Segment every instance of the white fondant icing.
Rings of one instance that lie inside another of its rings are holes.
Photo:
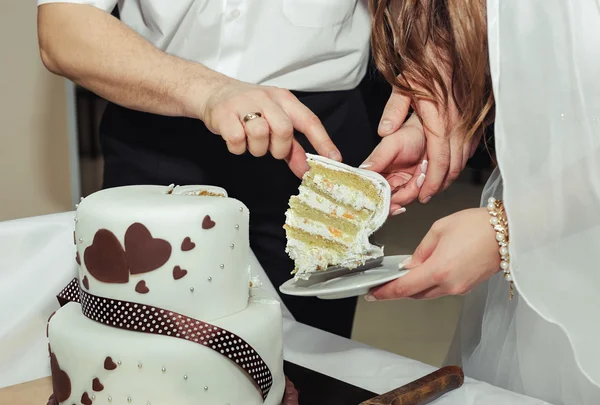
[[[284,391],[282,328],[282,317],[279,302],[260,289],[253,289],[252,296],[246,309],[233,315],[216,320],[212,323],[241,337],[258,352],[271,371],[274,381],[273,386],[265,402],[257,388],[246,374],[230,360],[210,349],[201,345],[171,337],[141,333],[113,328],[88,319],[83,315],[79,304],[70,303],[56,312],[49,324],[50,346],[61,368],[71,379],[71,397],[62,404],[79,403],[83,392],[97,396],[93,405],[109,403],[109,396],[115,404],[130,403],[134,405],[196,405],[200,404],[261,405],[275,405],[280,404]],[[104,370],[104,360],[109,356],[119,365],[114,371]],[[99,392],[92,392],[92,382],[97,377],[105,388]]]
[[[241,311],[247,306],[249,294],[248,289],[250,279],[247,269],[250,263],[249,232],[249,211],[240,201],[227,197],[197,196],[193,194],[203,191],[227,196],[226,191],[218,187],[200,186],[175,187],[170,195],[166,186],[129,186],[102,190],[91,195],[81,202],[77,210],[76,236],[82,241],[76,245],[80,257],[79,276],[81,280],[87,275],[90,294],[104,297],[141,303],[164,308],[205,321],[209,321]],[[142,223],[151,233],[153,238],[163,239],[171,244],[171,255],[167,262],[156,270],[142,274],[130,275],[128,284],[109,284],[95,279],[86,268],[85,249],[92,244],[96,232],[100,229],[108,229],[115,235],[124,249],[124,236],[129,226],[137,222]],[[182,252],[181,245],[186,236],[196,245],[192,250]],[[135,287],[142,279],[150,291],[143,295],[135,291]],[[185,276],[176,280],[173,276],[173,270],[176,265],[188,272]],[[203,229],[202,224],[207,214],[216,225],[210,229]]]

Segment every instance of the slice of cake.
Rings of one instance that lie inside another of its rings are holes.
[[[284,227],[287,235],[287,244],[286,251],[295,264],[294,274],[297,279],[306,279],[314,272],[326,269],[331,266],[344,266],[352,269],[364,264],[367,259],[383,255],[383,248],[371,244],[369,240],[370,235],[384,224],[389,212],[391,189],[385,178],[374,172],[355,168],[323,157],[307,154],[310,169],[304,176],[297,195],[290,198]]]

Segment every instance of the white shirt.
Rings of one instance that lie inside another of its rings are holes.
[[[366,0],[66,0],[72,3],[90,4],[109,12],[118,4],[121,20],[160,49],[170,54],[201,63],[209,68],[234,78],[251,83],[277,86],[293,90],[310,91],[344,90],[356,87],[365,74],[369,55],[370,21]],[[61,2],[65,0],[38,0],[38,4]]]

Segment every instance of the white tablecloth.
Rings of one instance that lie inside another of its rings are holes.
[[[50,375],[47,353],[47,340],[45,333],[47,318],[58,306],[55,296],[76,274],[73,240],[73,212],[37,217],[0,223],[0,388]],[[384,393],[432,372],[434,368],[419,362],[382,351],[297,323],[284,307],[284,326],[285,358],[289,361],[377,393]],[[519,395],[467,378],[463,387],[441,398],[436,404],[443,405],[538,405],[547,403]],[[269,282],[258,262],[253,257],[253,272],[260,277],[264,288],[276,295],[276,290]]]

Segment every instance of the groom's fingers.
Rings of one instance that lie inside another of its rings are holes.
[[[411,102],[410,97],[402,95],[397,88],[394,88],[390,97],[385,107],[378,129],[378,134],[382,137],[390,135],[397,131],[403,124],[407,116]]]

